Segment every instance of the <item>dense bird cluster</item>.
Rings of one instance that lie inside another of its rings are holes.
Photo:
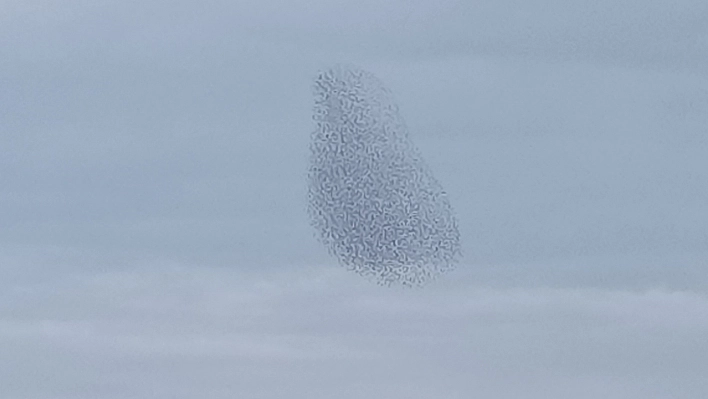
[[[407,130],[390,93],[374,75],[354,67],[337,66],[319,74],[314,83],[315,104],[314,119],[317,126],[312,135],[308,180],[309,215],[320,239],[332,254],[345,266],[382,284],[419,285],[452,268],[460,253],[460,241],[457,223],[446,195],[408,136]]]

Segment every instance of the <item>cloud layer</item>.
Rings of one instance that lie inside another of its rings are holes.
[[[0,374],[6,398],[126,398],[210,396],[216,398],[246,397],[341,398],[518,397],[700,398],[706,391],[706,346],[708,298],[688,292],[581,289],[489,289],[458,277],[454,284],[441,282],[425,290],[383,289],[361,281],[354,275],[328,267],[299,267],[299,271],[243,274],[231,271],[211,271],[165,265],[138,272],[114,272],[101,275],[74,275],[43,284],[22,285],[4,291],[0,317],[0,352],[3,358]]]
[[[704,137],[708,119],[708,4],[704,1],[375,1],[72,1],[9,0],[0,9],[0,398],[406,398],[707,398],[708,268],[708,140]],[[317,244],[306,218],[307,144],[313,127],[310,83],[317,70],[337,62],[352,62],[378,75],[391,88],[412,136],[458,211],[464,258],[457,270],[424,290],[384,290],[340,269]]]

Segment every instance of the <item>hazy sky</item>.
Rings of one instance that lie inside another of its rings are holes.
[[[251,398],[275,399],[668,398],[708,398],[708,40],[708,3],[704,0],[469,0],[401,0],[71,1],[0,0],[0,397],[4,399]],[[344,61],[374,72],[393,91],[412,136],[446,190],[458,216],[465,257],[456,270],[421,290],[382,289],[341,268],[316,241],[305,213],[307,158],[313,101],[310,85],[318,70]]]

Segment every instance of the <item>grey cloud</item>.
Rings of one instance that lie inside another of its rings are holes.
[[[550,289],[493,289],[481,287],[465,278],[454,283],[438,282],[425,291],[378,289],[332,267],[301,267],[296,271],[242,274],[229,271],[197,270],[176,265],[154,266],[144,271],[65,276],[48,285],[26,284],[6,293],[0,312],[0,345],[5,367],[0,368],[4,394],[9,397],[155,397],[190,397],[201,392],[218,397],[279,397],[286,389],[293,398],[358,397],[370,395],[424,398],[434,394],[461,398],[471,394],[489,397],[520,395],[531,398],[570,396],[577,397],[658,398],[665,397],[700,398],[708,388],[704,382],[708,303],[705,296],[689,292]],[[58,362],[75,365],[59,371]],[[33,364],[42,357],[55,360]]]
[[[181,72],[143,61],[131,69],[102,60],[75,72],[48,64],[40,67],[54,74],[8,74],[7,94],[2,140],[2,237],[6,253],[57,253],[63,264],[102,265],[129,264],[135,258],[190,260],[201,266],[258,263],[262,268],[280,265],[286,252],[290,261],[323,261],[305,218],[307,138],[312,128],[310,82],[322,59],[268,47],[246,48],[231,68],[226,66],[231,54],[212,64],[213,54]],[[603,282],[599,277],[630,285],[673,284],[676,288],[701,287],[706,243],[705,141],[701,133],[708,119],[705,78],[689,74],[479,57],[461,57],[453,60],[407,63],[370,60],[363,63],[390,84],[414,138],[458,209],[467,258],[485,278],[538,281],[538,268],[500,265],[542,265],[544,279]],[[590,263],[598,260],[593,272],[562,265]],[[676,271],[669,280],[663,269]],[[191,54],[185,49],[172,55]]]
[[[440,47],[458,51],[479,51],[501,55],[505,52],[534,58],[545,57],[560,60],[574,60],[662,67],[687,68],[700,72],[699,65],[706,62],[701,57],[702,40],[708,32],[705,20],[708,10],[702,1],[685,1],[677,3],[645,2],[632,0],[620,1],[579,1],[571,2],[549,1],[527,2],[511,0],[498,2],[457,2],[446,9],[445,15],[432,22],[430,30],[435,29],[439,35],[433,35]],[[447,42],[438,40],[441,35],[446,38]]]
[[[420,1],[301,2],[273,1],[209,1],[196,8],[189,2],[68,2],[60,6],[37,1],[11,7],[6,12],[5,37],[33,44],[30,46],[10,46],[8,51],[35,59],[51,54],[62,58],[71,57],[79,47],[93,52],[137,56],[158,65],[186,48],[202,57],[219,53],[222,58],[243,45],[277,44],[314,54],[337,54],[344,57],[392,59],[413,59],[476,54],[533,58],[686,70],[703,73],[708,32],[708,26],[705,22],[708,9],[703,1],[689,0],[668,3],[632,0],[612,1],[451,1],[432,2]],[[195,61],[193,56],[174,60],[189,64]]]
[[[430,398],[509,397],[706,398],[706,303],[708,259],[708,196],[705,128],[708,121],[705,2],[606,1],[594,2],[313,2],[5,1],[0,16],[0,397],[21,398],[248,397]],[[307,140],[312,129],[310,83],[318,69],[339,62],[353,62],[375,73],[392,89],[415,142],[456,206],[466,261],[455,271],[423,291],[381,290],[339,270],[316,243],[306,217]]]

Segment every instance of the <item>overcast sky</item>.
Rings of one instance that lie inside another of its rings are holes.
[[[58,1],[0,0],[0,397],[4,399],[251,398],[275,399],[666,398],[708,398],[708,4],[705,0],[356,0]],[[318,71],[337,63],[353,63],[377,75],[394,93],[411,135],[447,192],[459,219],[464,255],[456,270],[419,290],[381,288],[340,267],[317,242],[305,212],[307,160],[313,101],[310,83]]]

